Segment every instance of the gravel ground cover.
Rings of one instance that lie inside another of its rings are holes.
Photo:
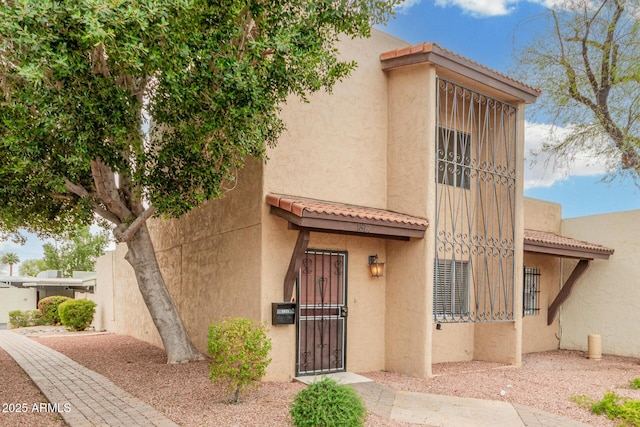
[[[47,333],[42,331],[33,337],[39,342],[65,354],[83,365],[104,375],[120,387],[150,404],[182,426],[286,426],[289,422],[289,408],[295,394],[305,386],[294,382],[280,383],[264,382],[256,389],[241,395],[242,402],[237,405],[227,403],[231,396],[222,387],[214,385],[208,378],[207,361],[178,365],[166,365],[164,352],[160,349],[130,337],[112,334],[70,333]],[[434,366],[434,378],[420,379],[384,372],[373,372],[362,374],[399,390],[508,401],[525,405],[551,412],[596,426],[614,427],[618,424],[603,417],[593,415],[570,400],[572,396],[584,394],[599,400],[606,391],[613,390],[621,394],[640,399],[640,392],[626,388],[629,381],[640,376],[640,359],[606,356],[600,361],[587,360],[583,352],[556,351],[525,355],[522,368],[484,362],[444,363]],[[26,375],[5,352],[0,351],[0,403],[18,399],[29,404],[46,401]],[[54,414],[11,414],[1,413],[0,426],[60,426],[64,425]],[[367,421],[367,427],[386,426],[407,426],[371,414]]]
[[[66,425],[60,416],[54,413],[33,411],[35,403],[39,409],[39,404],[49,402],[22,369],[4,350],[0,349],[0,426],[13,427],[61,427]]]
[[[433,369],[434,377],[429,379],[417,379],[390,373],[380,372],[365,373],[364,375],[374,380],[400,390],[503,401],[524,405],[563,416],[595,426],[613,427],[620,424],[603,416],[591,414],[588,409],[579,406],[571,400],[573,396],[584,395],[599,401],[607,391],[614,391],[620,395],[640,400],[640,390],[632,390],[628,386],[632,379],[640,377],[640,359],[605,355],[599,361],[587,359],[585,352],[559,350],[523,355],[523,365],[519,368],[495,363],[475,361],[437,364]]]

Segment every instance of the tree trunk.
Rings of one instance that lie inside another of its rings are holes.
[[[181,363],[203,359],[203,357],[197,350],[189,337],[175,305],[167,289],[161,273],[147,226],[143,224],[132,238],[127,241],[128,251],[125,257],[134,269],[140,291],[162,340],[167,356],[167,364]]]

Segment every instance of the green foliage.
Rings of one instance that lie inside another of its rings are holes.
[[[640,378],[636,378],[632,380],[631,379],[629,386],[632,389],[640,389]]]
[[[367,415],[366,408],[357,394],[352,388],[325,377],[321,381],[310,384],[308,388],[301,391],[295,397],[291,411],[294,425],[298,427],[324,427],[339,426],[350,427],[363,426]]]
[[[13,265],[20,262],[20,260],[18,256],[14,253],[5,253],[0,259],[1,264],[9,265],[10,269],[9,275],[12,276],[13,274]]]
[[[304,97],[311,92],[331,89],[335,83],[349,74],[356,64],[339,60],[336,45],[339,37],[368,37],[372,25],[385,22],[399,0],[356,0],[345,2],[327,2],[323,0],[291,0],[283,2],[140,0],[135,2],[82,0],[71,2],[27,0],[0,3],[0,80],[2,84],[0,119],[0,227],[14,229],[21,226],[40,232],[58,234],[77,224],[91,223],[94,212],[116,225],[129,223],[144,210],[142,200],[148,201],[159,213],[177,217],[209,199],[220,197],[248,156],[264,157],[265,146],[275,144],[284,127],[277,113],[290,94]]]
[[[208,340],[208,351],[212,359],[209,378],[216,383],[227,382],[229,391],[235,393],[234,402],[238,402],[240,392],[261,379],[265,374],[266,368],[271,361],[268,355],[272,347],[271,340],[267,337],[265,324],[257,324],[247,318],[228,318],[219,323],[212,324],[209,329]]]
[[[37,276],[38,272],[49,270],[61,270],[64,277],[72,277],[73,271],[94,271],[96,259],[103,254],[109,242],[109,237],[107,232],[103,230],[96,234],[92,234],[88,226],[80,226],[67,233],[65,233],[60,241],[55,244],[47,243],[43,244],[43,249],[44,257],[39,260],[28,260],[22,263],[20,267],[20,275]]]
[[[640,401],[622,397],[612,392],[607,392],[602,400],[594,404],[591,409],[592,413],[601,415],[604,414],[610,419],[618,419],[623,421],[621,425],[627,426],[640,427]]]
[[[616,419],[621,421],[620,426],[640,427],[640,400],[635,400],[628,398],[622,397],[613,392],[606,392],[602,400],[596,401],[584,395],[574,397],[573,400],[581,406],[589,407],[592,413],[600,415],[605,415],[612,420]]]
[[[0,260],[1,263],[2,261],[2,264],[8,264],[6,265],[19,263],[20,261],[19,257],[14,253],[5,253]]]
[[[21,263],[19,269],[19,274],[22,276],[28,276],[35,277],[42,271],[48,270],[46,263],[43,259],[29,259],[31,260],[26,260]]]
[[[96,305],[93,301],[81,299],[79,300],[71,299],[64,302],[58,306],[58,311],[62,323],[67,329],[75,331],[81,331],[87,328],[93,320]]]
[[[66,301],[70,300],[71,298],[63,296],[51,296],[41,299],[38,303],[38,309],[41,311],[43,319],[47,322],[54,325],[58,325],[61,321],[58,309],[60,305]]]
[[[40,326],[48,324],[44,319],[41,312],[38,310],[29,310],[23,311],[19,310],[9,311],[9,322],[12,328],[16,328],[21,327]]]
[[[61,1],[21,0],[0,2],[0,235],[23,228],[44,237],[59,236],[79,225],[91,225],[96,215],[112,224],[115,239],[132,244],[149,216],[178,217],[209,200],[219,198],[235,183],[237,173],[248,159],[265,160],[266,147],[275,145],[285,126],[278,114],[283,104],[293,96],[302,97],[321,90],[331,91],[335,83],[348,76],[356,64],[338,58],[338,38],[367,37],[373,25],[384,23],[400,0],[289,0],[285,1],[203,0],[91,0]],[[157,263],[134,264],[137,278],[161,277]],[[149,289],[164,291],[161,279],[150,279],[141,287],[150,301]],[[162,310],[175,319],[179,318],[174,304],[164,300]],[[144,244],[140,251],[152,256],[154,246]],[[183,329],[180,341],[164,337],[165,341],[189,342]],[[156,324],[166,319],[154,314]]]

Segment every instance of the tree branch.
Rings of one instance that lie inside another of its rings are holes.
[[[98,159],[91,161],[91,167],[92,175],[96,188],[97,195],[108,210],[119,218],[120,222],[124,222],[134,216],[127,206],[122,201],[118,189],[115,184],[115,175],[108,166]]]
[[[94,203],[92,208],[94,212],[106,220],[113,223],[113,224],[118,225],[122,222],[117,216],[105,209],[98,204],[96,202],[92,196],[83,186],[73,183],[66,178],[65,179],[65,187],[67,191],[78,196],[78,197],[83,198],[90,197]]]
[[[591,18],[586,20],[585,31],[584,35],[581,40],[581,51],[583,63],[585,68],[585,72],[590,83],[593,92],[597,99],[599,90],[598,83],[592,69],[588,53],[588,44],[589,34],[594,21],[604,5],[604,2],[600,7],[594,14]]]
[[[123,230],[121,226],[117,227],[113,232],[114,236],[118,242],[126,242],[130,240],[135,234],[142,225],[156,212],[156,208],[152,206],[148,208],[133,221],[130,226]]]

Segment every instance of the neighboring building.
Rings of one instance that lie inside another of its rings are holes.
[[[0,276],[0,324],[8,322],[8,312],[15,310],[35,310],[39,300],[49,296],[59,295],[73,298],[80,291],[87,299],[87,294],[93,292],[96,281],[96,272],[89,272],[73,271],[73,278],[62,278],[61,272],[56,270],[47,270],[39,273],[37,277],[19,276]]]
[[[463,360],[488,360],[520,365],[522,353],[558,348],[558,316],[547,325],[547,301],[556,301],[561,279],[561,257],[606,258],[612,250],[561,236],[559,212],[551,205],[548,223],[539,211],[526,214],[523,193],[524,105],[535,101],[539,91],[433,44],[410,45],[375,29],[370,40],[347,40],[340,45],[343,55],[360,63],[352,76],[328,94],[312,94],[309,104],[293,100],[283,107],[282,116],[288,128],[276,148],[268,150],[269,162],[250,161],[239,174],[237,187],[221,200],[209,203],[178,220],[150,222],[150,229],[167,286],[197,347],[205,353],[208,325],[226,316],[241,316],[272,323],[273,303],[295,301],[295,324],[269,326],[273,347],[267,378],[282,381],[300,375],[347,370],[360,372],[384,369],[419,377],[430,376],[432,363]],[[161,345],[161,341],[140,296],[131,267],[124,260],[125,246],[97,260],[97,321],[101,327]],[[280,314],[286,318],[289,307],[282,305]]]
[[[9,323],[9,312],[16,310],[36,310],[36,291],[32,289],[23,289],[12,286],[0,280],[0,325],[5,325]]]

